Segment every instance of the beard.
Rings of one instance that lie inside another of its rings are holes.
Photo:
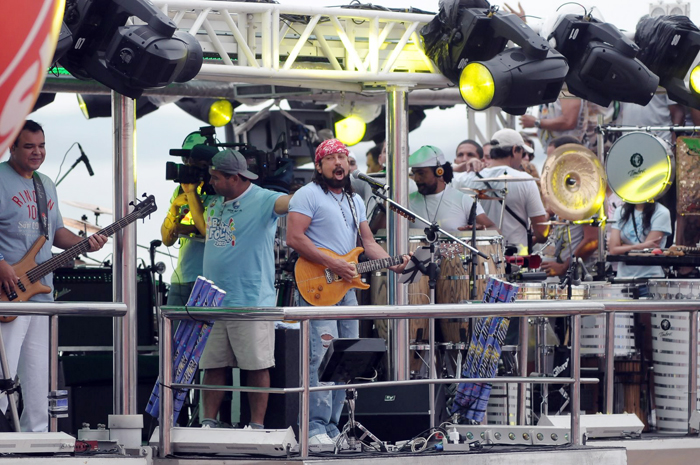
[[[348,183],[348,176],[346,172],[342,179],[337,179],[335,176],[338,170],[336,170],[331,177],[327,177],[324,175],[323,177],[327,185],[331,188],[344,188]]]
[[[422,184],[417,184],[417,188],[419,193],[424,196],[435,194],[438,186],[437,183],[433,184],[428,184],[420,183]]]

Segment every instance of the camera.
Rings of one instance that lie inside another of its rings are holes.
[[[203,181],[207,184],[210,176],[207,170],[199,167],[171,162],[166,162],[166,180],[171,180],[177,183],[186,184],[198,184]]]

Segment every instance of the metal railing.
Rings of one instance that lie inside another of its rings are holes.
[[[49,316],[49,390],[54,391],[58,389],[58,316],[90,316],[113,317],[123,317],[127,312],[127,306],[123,303],[101,303],[67,302],[56,303],[23,302],[19,303],[0,303],[0,316],[25,316],[34,315]],[[49,428],[50,432],[56,432],[58,428],[57,418],[50,417]],[[13,411],[16,431],[20,431],[13,400],[9,399],[9,404]]]
[[[160,335],[172,335],[172,321],[193,318],[211,320],[253,320],[258,321],[299,320],[301,324],[301,386],[292,388],[267,388],[200,386],[162,382],[160,387],[159,436],[159,457],[166,457],[172,453],[171,430],[173,423],[173,391],[168,389],[191,388],[213,390],[217,389],[244,392],[265,392],[277,394],[301,393],[300,412],[300,450],[302,457],[308,457],[309,409],[310,393],[315,391],[388,386],[410,384],[439,384],[454,383],[455,380],[431,379],[381,382],[377,383],[335,386],[309,386],[309,367],[310,351],[309,346],[310,320],[369,319],[383,318],[394,319],[477,317],[494,316],[520,317],[526,319],[530,316],[572,316],[574,320],[571,339],[572,351],[571,378],[529,378],[525,376],[506,378],[478,378],[460,379],[459,382],[514,382],[524,386],[528,383],[545,383],[572,384],[572,394],[571,437],[574,444],[580,444],[580,383],[598,383],[597,378],[582,379],[580,375],[580,363],[576,354],[580,345],[579,331],[581,315],[591,315],[605,312],[605,303],[594,301],[529,301],[510,303],[486,303],[388,306],[274,307],[270,308],[250,307],[242,308],[160,307]],[[172,380],[172,344],[161,343],[160,348],[160,380]],[[521,350],[527,347],[527,340],[520,340]],[[527,367],[521,367],[521,375],[526,374]]]

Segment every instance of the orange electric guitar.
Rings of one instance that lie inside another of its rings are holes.
[[[69,262],[79,255],[88,251],[90,247],[87,239],[85,239],[56,256],[38,265],[35,261],[35,257],[47,240],[42,234],[35,242],[22,259],[12,266],[18,278],[14,292],[8,295],[4,288],[0,288],[0,302],[21,302],[28,301],[33,295],[50,292],[51,288],[42,284],[40,281],[43,277]],[[138,219],[144,218],[156,211],[155,197],[151,195],[136,205],[133,211],[113,224],[102,229],[97,233],[106,236],[110,236]],[[17,316],[1,316],[0,322],[6,322],[13,321]]]
[[[295,278],[298,290],[305,301],[314,306],[331,306],[337,304],[351,288],[368,289],[369,285],[361,281],[360,274],[397,265],[403,262],[403,256],[390,257],[358,263],[358,257],[365,249],[357,247],[345,255],[341,256],[327,249],[319,248],[321,252],[334,258],[340,258],[356,266],[358,274],[350,281],[346,281],[320,264],[312,262],[302,257],[297,260],[295,267]]]

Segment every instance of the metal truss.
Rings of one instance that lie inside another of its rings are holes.
[[[433,15],[333,7],[299,6],[287,6],[279,4],[196,0],[153,0],[154,4],[177,24],[178,29],[191,33],[198,39],[207,57],[197,78],[202,79],[247,82],[263,79],[331,90],[357,91],[395,86],[410,88],[441,88],[452,86],[422,51],[419,32],[422,27],[433,19]]]

